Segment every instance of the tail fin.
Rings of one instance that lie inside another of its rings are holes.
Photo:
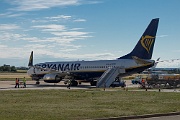
[[[33,52],[32,50],[29,60],[29,65],[28,63],[29,68],[31,66],[33,66]]]
[[[146,29],[142,36],[133,50],[128,54],[117,59],[132,59],[132,56],[135,56],[142,59],[151,59],[153,51],[156,35],[157,30],[158,26],[159,18],[155,18],[157,19],[152,19],[152,20]]]

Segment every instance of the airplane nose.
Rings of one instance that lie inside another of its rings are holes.
[[[30,70],[27,71],[27,73],[30,77],[34,72],[33,73],[33,68],[32,67],[28,69]]]

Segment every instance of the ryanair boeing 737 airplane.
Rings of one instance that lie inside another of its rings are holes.
[[[106,78],[111,78],[107,75],[111,72],[108,72],[114,69],[116,72],[117,68],[119,72],[114,76],[117,77],[122,77],[141,72],[148,68],[152,67],[154,65],[155,61],[151,59],[153,51],[156,35],[157,30],[158,26],[159,18],[155,18],[157,19],[152,19],[152,20],[141,37],[134,49],[128,54],[118,58],[114,60],[107,60],[85,61],[77,61],[55,62],[50,62],[40,63],[33,65],[33,50],[31,53],[28,66],[29,66],[29,70],[27,71],[28,75],[32,77],[32,80],[37,80],[36,84],[39,84],[39,80],[42,79],[46,82],[51,83],[57,83],[64,79],[66,76],[70,76],[72,85],[75,86],[78,84],[76,80],[82,80],[89,81],[92,85],[96,85],[97,80],[103,77]]]

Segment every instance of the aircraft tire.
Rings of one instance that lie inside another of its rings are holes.
[[[35,83],[38,85],[41,83],[38,81]]]
[[[90,84],[92,86],[96,86],[97,81],[91,81]]]
[[[78,82],[76,81],[71,81],[71,86],[77,86],[78,84]]]

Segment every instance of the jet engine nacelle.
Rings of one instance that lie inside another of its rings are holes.
[[[46,76],[45,74],[43,78],[44,82],[51,83],[59,83],[62,79],[62,77],[60,77],[56,74],[46,74]]]

